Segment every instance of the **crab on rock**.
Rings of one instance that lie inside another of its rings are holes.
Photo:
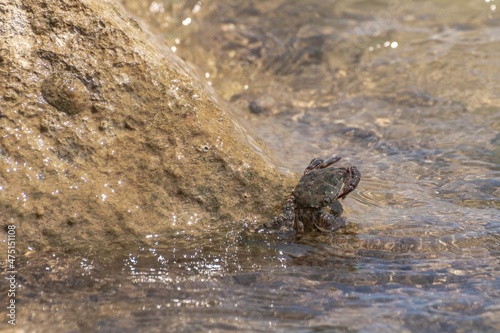
[[[336,155],[326,160],[316,158],[312,160],[305,170],[293,192],[294,200],[294,211],[295,215],[294,224],[296,231],[296,237],[301,238],[305,233],[316,229],[323,232],[332,232],[344,226],[346,221],[341,217],[343,211],[342,206],[338,200],[344,198],[357,187],[360,181],[361,175],[357,168],[353,166],[336,168],[331,165],[339,161],[342,158]]]

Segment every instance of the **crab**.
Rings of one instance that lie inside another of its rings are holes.
[[[342,158],[336,155],[326,160],[318,158],[314,158],[306,168],[293,192],[294,202],[294,212],[295,214],[294,223],[297,239],[301,238],[305,233],[314,230],[318,230],[322,232],[332,232],[340,228],[345,226],[345,220],[341,215],[343,211],[339,199],[343,199],[356,188],[360,181],[361,175],[357,168],[353,166],[336,168],[331,166]]]

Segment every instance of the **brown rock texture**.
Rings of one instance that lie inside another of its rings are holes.
[[[264,155],[258,152],[259,148],[204,89],[170,50],[162,47],[114,2],[99,0],[14,0],[0,5],[0,215],[3,226],[1,244],[5,244],[7,224],[16,224],[17,250],[56,248],[65,251],[110,251],[140,242],[148,234],[168,235],[174,232],[201,233],[212,227],[231,221],[271,219],[285,202],[293,184],[292,177],[279,171]]]

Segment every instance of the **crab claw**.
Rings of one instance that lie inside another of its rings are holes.
[[[350,167],[345,168],[349,173],[349,179],[345,182],[343,187],[342,189],[337,196],[337,199],[341,199],[344,198],[357,187],[359,183],[361,178],[361,174],[358,169],[354,166]]]
[[[337,155],[334,155],[325,161],[321,163],[318,167],[321,168],[325,168],[341,160],[341,157]]]
[[[325,233],[332,232],[336,231],[338,229],[346,226],[346,222],[344,218],[342,217],[334,217],[333,215],[326,213],[328,214],[322,214],[320,218],[321,226],[316,223],[314,223],[314,227],[320,231]]]
[[[337,155],[335,155],[330,158],[326,160],[326,161],[320,158],[314,158],[307,167],[304,172],[304,174],[306,174],[313,170],[321,169],[326,168],[331,165],[337,162],[341,159],[341,157]]]
[[[323,159],[319,158],[314,158],[309,164],[304,171],[304,174],[306,174],[313,170],[317,169],[323,162]]]

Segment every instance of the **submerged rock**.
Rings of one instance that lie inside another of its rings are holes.
[[[275,215],[291,191],[294,179],[281,172],[262,154],[262,150],[204,89],[186,67],[169,49],[161,47],[113,2],[98,0],[79,1],[63,0],[14,0],[0,6],[3,19],[0,42],[1,97],[0,102],[0,214],[3,225],[16,224],[18,251],[22,252],[29,248],[56,248],[66,251],[110,251],[135,244],[149,234],[165,234],[181,232],[198,233],[229,220],[266,220]]]

